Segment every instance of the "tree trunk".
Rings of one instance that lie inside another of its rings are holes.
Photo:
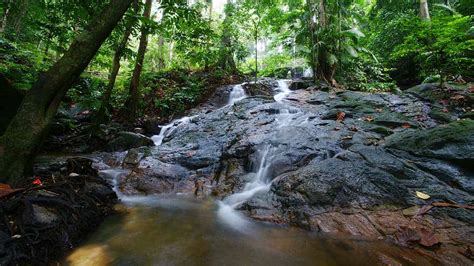
[[[163,37],[160,36],[158,41],[159,51],[158,68],[158,70],[162,71],[163,70],[166,68],[165,60],[164,45],[165,41]]]
[[[11,5],[11,0],[5,0],[3,6],[4,4],[4,12],[2,16],[2,18],[0,22],[0,33],[3,33],[5,30],[7,23]]]
[[[322,48],[318,44],[317,55],[318,61],[317,68],[317,72],[318,78],[332,85],[337,85],[336,81],[334,80],[334,76],[336,65],[329,62],[329,54],[327,50],[324,46]],[[326,0],[320,0],[318,9],[319,21],[319,28],[324,29],[328,26],[326,10]]]
[[[222,49],[220,55],[220,68],[230,73],[237,73],[237,67],[234,60],[234,50],[232,44],[232,37],[229,29],[231,26],[231,19],[233,15],[234,9],[233,4],[228,0],[226,4],[224,12],[225,14],[225,18],[223,22],[223,30],[221,38],[221,45]]]
[[[430,17],[428,4],[428,0],[420,0],[420,17],[424,20],[430,20]]]
[[[99,124],[106,121],[110,106],[110,100],[117,76],[120,69],[120,61],[122,57],[130,36],[133,30],[134,19],[129,19],[131,20],[127,21],[123,37],[118,45],[114,55],[109,75],[108,84],[104,93],[101,100],[101,105],[96,115],[94,120],[95,124]],[[135,1],[135,12],[138,8],[138,2]]]
[[[125,104],[126,118],[129,122],[133,121],[136,117],[137,113],[139,98],[139,92],[140,78],[145,55],[148,43],[148,39],[149,29],[147,25],[143,24],[141,28],[141,34],[139,46],[135,65],[130,85],[128,98]],[[146,0],[145,9],[143,15],[148,20],[150,17],[152,5],[152,0]]]
[[[257,83],[258,75],[258,26],[255,26],[255,58],[255,83]]]
[[[312,16],[307,16],[309,17],[308,21],[310,26],[311,46],[311,66],[313,74],[313,80],[316,84],[317,74],[317,58],[315,49],[316,43],[315,28],[315,24],[313,20]],[[311,15],[314,9],[313,3],[311,0],[307,0],[307,6],[309,15],[310,13]]]
[[[0,137],[0,182],[8,182],[14,185],[20,184],[25,171],[31,170],[32,162],[44,138],[63,97],[92,59],[101,45],[109,35],[130,5],[133,0],[111,0],[102,13],[94,19],[82,33],[78,35],[62,58],[51,67],[48,71],[41,75],[26,95],[17,113],[10,123],[4,135]]]

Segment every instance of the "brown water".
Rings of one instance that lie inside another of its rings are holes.
[[[404,249],[382,242],[373,242],[331,238],[299,229],[249,221],[245,229],[237,231],[221,221],[217,215],[217,205],[212,199],[200,200],[185,196],[167,196],[163,197],[134,198],[131,202],[127,202],[117,205],[120,214],[108,218],[101,226],[85,243],[74,250],[65,260],[64,265],[273,265],[377,265],[390,263],[394,260],[404,264],[431,265],[432,262],[422,257],[412,250]]]

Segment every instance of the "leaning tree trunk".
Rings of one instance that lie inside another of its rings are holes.
[[[0,137],[0,182],[8,182],[14,185],[19,185],[26,170],[31,170],[32,162],[44,138],[63,97],[92,59],[101,45],[109,35],[128,8],[133,0],[111,0],[102,13],[94,19],[82,33],[78,35],[61,59],[52,66],[48,71],[41,75],[26,95],[17,113],[10,123],[4,135]]]
[[[107,86],[102,97],[101,101],[101,105],[94,119],[96,124],[104,123],[107,119],[107,113],[109,112],[110,104],[110,100],[112,93],[120,67],[120,61],[122,57],[128,42],[130,36],[133,30],[134,19],[130,19],[126,24],[124,34],[115,52],[111,67]],[[135,10],[139,9],[138,8],[138,2],[135,1]]]
[[[425,20],[430,20],[430,17],[428,4],[428,0],[420,0],[420,17]]]
[[[143,24],[141,28],[141,36],[134,69],[129,89],[129,95],[127,100],[125,104],[126,118],[129,122],[133,121],[136,117],[137,113],[139,98],[139,92],[140,78],[145,55],[148,43],[148,39],[149,29],[147,25]],[[152,5],[152,0],[146,0],[145,9],[143,15],[145,18],[149,19],[150,17]]]

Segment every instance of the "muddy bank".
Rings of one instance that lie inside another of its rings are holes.
[[[113,212],[113,205],[118,201],[115,193],[108,184],[97,176],[97,172],[91,167],[92,161],[81,158],[69,159],[68,161],[54,171],[54,164],[49,172],[44,168],[41,175],[29,180],[29,185],[17,190],[10,190],[5,187],[1,190],[0,203],[0,265],[44,265],[61,259],[64,254],[79,243],[102,222],[105,217]]]

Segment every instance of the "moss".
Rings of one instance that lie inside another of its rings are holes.
[[[392,135],[386,139],[386,147],[407,151],[413,154],[435,158],[451,160],[474,160],[474,121],[470,119],[466,119],[453,122],[427,130],[416,130],[404,132]]]

